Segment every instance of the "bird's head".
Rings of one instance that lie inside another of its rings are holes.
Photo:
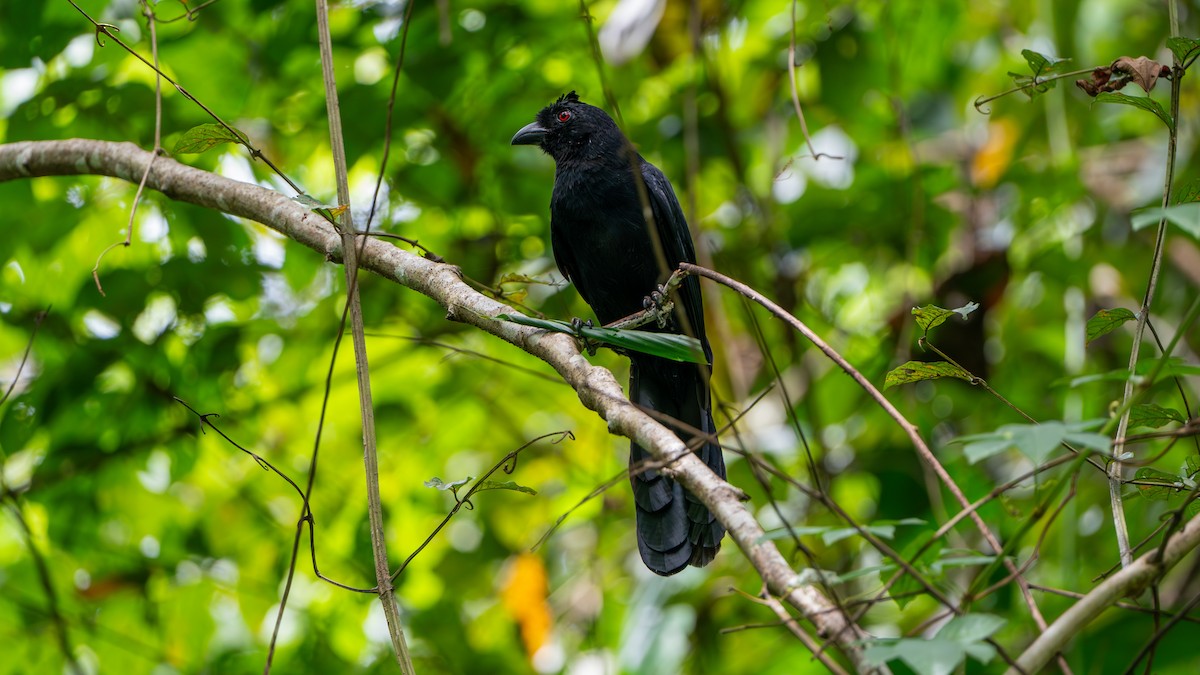
[[[596,157],[619,150],[624,138],[616,124],[607,113],[599,108],[582,102],[575,92],[571,91],[540,111],[533,122],[520,129],[512,138],[511,145],[537,145],[557,162]]]

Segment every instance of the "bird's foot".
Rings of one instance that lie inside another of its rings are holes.
[[[585,321],[577,317],[573,317],[570,322],[572,327],[575,332],[575,338],[580,344],[582,350],[586,351],[589,356],[595,356],[598,347],[598,343],[584,335],[583,328],[592,328],[594,324],[590,319]]]
[[[668,322],[670,318],[670,312],[665,309],[670,302],[667,296],[667,288],[660,284],[656,289],[643,299],[643,308],[653,313],[656,322],[659,328],[666,328]]]

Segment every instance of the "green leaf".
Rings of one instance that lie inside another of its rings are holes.
[[[950,640],[964,645],[980,642],[990,637],[1005,625],[1006,619],[991,614],[969,614],[962,616],[956,617],[944,625],[937,633],[936,637]]]
[[[512,481],[504,481],[504,482],[489,480],[484,480],[475,490],[475,492],[480,492],[488,490],[506,490],[519,492],[533,495],[537,494],[536,490],[526,486],[520,485]]]
[[[943,549],[942,540],[933,541],[921,554],[919,558],[913,559],[917,552],[929,542],[934,533],[933,529],[926,529],[920,533],[906,544],[901,551],[901,555],[904,559],[912,561],[912,566],[924,577],[928,577],[930,572],[930,563],[941,556]],[[920,583],[910,574],[905,574],[893,585],[891,593],[892,598],[897,604],[899,608],[903,609],[917,597],[916,593],[924,591],[924,586]]]
[[[1192,479],[1200,472],[1200,455],[1193,455],[1186,458],[1183,470],[1183,478]]]
[[[972,464],[1014,447],[1037,464],[1041,464],[1053,451],[1065,441],[1074,445],[1105,452],[1111,447],[1111,439],[1100,434],[1090,433],[1086,430],[1094,427],[1101,420],[1090,420],[1068,425],[1058,421],[1049,421],[1042,424],[1019,425],[1013,424],[1002,426],[994,432],[956,438],[951,443],[965,443],[964,454]]]
[[[943,323],[947,319],[955,314],[954,311],[945,309],[934,305],[924,305],[926,306],[912,308],[912,313],[918,326],[920,326],[927,335],[929,330]]]
[[[173,154],[197,154],[202,153],[220,144],[230,143],[249,144],[248,137],[240,131],[236,131],[236,135],[224,126],[219,124],[210,123],[196,126],[185,132],[175,144]]]
[[[906,638],[885,643],[872,643],[864,652],[865,659],[872,665],[882,665],[888,661],[899,659],[914,671],[922,675],[949,675],[965,661],[966,652],[962,646],[952,641],[936,638],[930,639]]]
[[[884,565],[870,566],[847,572],[836,576],[835,583],[842,583],[873,574],[891,572],[898,569],[898,565],[892,564],[886,564]]]
[[[1185,419],[1181,413],[1174,409],[1166,408],[1153,404],[1138,404],[1131,407],[1129,419],[1129,427],[1142,427],[1159,428],[1171,422],[1183,423]]]
[[[1022,87],[1022,91],[1032,99],[1038,95],[1055,87],[1057,82],[1055,79],[1044,79],[1058,74],[1065,73],[1070,62],[1069,58],[1059,58],[1051,57],[1026,49],[1021,52],[1029,66],[1032,75],[1010,72],[1008,74],[1017,86]]]
[[[974,464],[982,460],[1002,452],[1012,447],[1011,439],[995,436],[979,440],[967,444],[963,450],[965,456],[970,464]]]
[[[655,333],[646,331],[582,326],[578,333],[589,339],[609,345],[676,361],[703,364],[708,364],[701,343],[695,338],[684,335],[665,333]],[[494,318],[541,329],[576,336],[577,332],[569,322],[533,318],[518,314],[499,314]]]
[[[899,659],[916,672],[925,675],[948,675],[962,664],[968,654],[973,658],[986,664],[995,656],[995,649],[984,641],[1001,628],[1007,622],[1003,618],[986,614],[969,614],[951,620],[931,639],[908,638],[896,640],[872,642],[865,651],[866,658],[873,665],[881,665],[888,661]]]
[[[1200,48],[1200,40],[1188,37],[1173,36],[1168,38],[1166,42],[1167,46],[1176,57],[1179,63],[1186,66],[1189,58],[1196,55]]]
[[[885,376],[885,389],[898,385],[938,378],[953,377],[972,383],[975,379],[967,372],[956,365],[946,362],[928,362],[910,361],[894,369]]]
[[[996,650],[991,644],[984,642],[979,642],[967,645],[963,645],[964,650],[969,656],[978,661],[985,664],[989,663],[996,654]]]
[[[1131,225],[1135,231],[1159,222],[1163,218],[1186,232],[1195,238],[1200,239],[1200,202],[1193,201],[1177,204],[1164,208],[1158,207],[1140,210],[1131,216]]]
[[[473,477],[469,477],[449,483],[445,483],[439,478],[436,476],[424,482],[424,486],[444,491],[455,491],[470,481]]]
[[[1158,101],[1148,96],[1133,97],[1119,92],[1102,92],[1093,99],[1098,102],[1106,102],[1133,106],[1155,114],[1172,132],[1175,128],[1174,121]]]
[[[1123,368],[1102,373],[1082,376],[1074,378],[1065,378],[1057,380],[1052,384],[1056,386],[1064,384],[1072,388],[1096,382],[1111,381],[1122,382],[1130,378],[1127,369]],[[1159,378],[1200,375],[1200,365],[1189,364],[1173,356],[1159,372]],[[1155,367],[1156,359],[1147,359],[1139,362],[1135,368],[1134,379],[1145,378]]]
[[[925,525],[924,520],[913,518],[899,521],[882,521],[862,527],[864,530],[882,539],[894,539],[895,525]],[[823,543],[828,546],[848,538],[859,535],[858,529],[850,528],[831,528],[822,534]]]
[[[932,563],[930,567],[933,571],[940,574],[945,568],[953,568],[989,565],[995,561],[996,556],[966,555],[968,556],[951,556],[942,558]]]
[[[538,284],[548,285],[547,281],[537,279],[524,274],[512,273],[504,273],[498,281],[497,284],[515,283]]]
[[[1194,179],[1180,189],[1176,201],[1177,204],[1196,202],[1200,202],[1200,179]]]
[[[1063,440],[1075,447],[1091,449],[1101,453],[1107,453],[1111,450],[1112,439],[1107,436],[1096,433],[1069,433],[1064,434]]]
[[[1027,62],[1032,72],[1035,76],[1043,76],[1066,73],[1072,60],[1069,58],[1061,58],[1051,57],[1025,48],[1021,53]]]
[[[1142,467],[1135,472],[1135,480],[1144,480],[1158,482],[1164,485],[1136,485],[1139,492],[1143,497],[1152,501],[1165,501],[1180,489],[1173,486],[1180,482],[1179,476],[1148,467]]]
[[[822,535],[835,528],[831,526],[794,526],[789,529],[785,527],[767,531],[757,539],[759,543],[766,541],[790,538],[793,534],[796,536],[803,536]]]
[[[1041,464],[1052,451],[1061,445],[1066,434],[1065,426],[1060,422],[1052,421],[1037,425],[1008,425],[1001,430],[1006,429],[1012,434],[1014,446],[1036,464]]]
[[[1090,345],[1096,339],[1111,332],[1128,321],[1135,320],[1136,316],[1131,310],[1121,308],[1099,310],[1093,317],[1088,320],[1086,327],[1086,344]]]

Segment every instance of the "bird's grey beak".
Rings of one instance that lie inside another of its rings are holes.
[[[511,141],[511,145],[539,145],[549,131],[535,121],[521,128],[514,136]]]

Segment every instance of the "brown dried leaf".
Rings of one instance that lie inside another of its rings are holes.
[[[1114,61],[1111,66],[1112,70],[1126,75],[1135,83],[1148,93],[1155,85],[1157,78],[1170,75],[1170,68],[1144,56],[1134,58],[1123,56]]]
[[[1112,69],[1108,67],[1100,67],[1092,71],[1090,80],[1077,80],[1076,85],[1086,92],[1089,96],[1094,97],[1104,91],[1108,91],[1107,87],[1109,83],[1112,73]]]

